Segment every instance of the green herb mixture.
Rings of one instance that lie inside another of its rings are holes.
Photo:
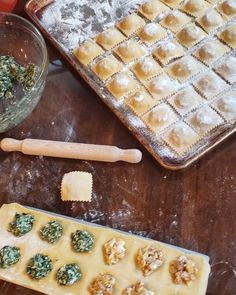
[[[18,247],[10,246],[4,246],[0,251],[0,268],[8,268],[13,265],[17,263],[19,261],[20,257],[20,251]]]
[[[51,272],[52,268],[52,260],[46,255],[40,254],[36,254],[35,256],[31,258],[29,263],[27,266],[27,272],[32,279],[40,280],[41,279],[45,277]]]
[[[29,64],[25,67],[17,63],[14,57],[8,56],[0,56],[0,99],[4,98],[7,99],[12,99],[15,97],[14,84],[17,83],[23,88],[24,92],[27,92],[34,84],[38,75],[38,68],[35,64],[31,63]]]
[[[32,215],[24,213],[20,214],[16,213],[15,215],[15,219],[9,224],[9,231],[16,236],[20,237],[26,234],[32,230],[33,224],[35,220],[35,219]]]
[[[81,276],[81,273],[80,268],[78,264],[67,264],[60,267],[61,268],[57,271],[57,275],[56,275],[58,283],[61,285],[67,286],[68,285],[72,285],[80,280]]]
[[[40,236],[41,238],[49,243],[53,244],[57,242],[61,237],[63,233],[63,228],[61,224],[55,221],[49,221],[40,231]]]
[[[73,249],[77,252],[87,252],[91,250],[93,246],[94,242],[94,238],[89,232],[85,231],[77,230],[77,231],[71,234],[71,238]]]

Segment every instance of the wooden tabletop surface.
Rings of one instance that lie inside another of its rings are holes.
[[[236,295],[236,144],[236,136],[234,135],[187,170],[174,172],[166,170],[157,163],[87,85],[71,71],[67,64],[53,48],[48,44],[51,62],[45,90],[42,99],[31,115],[20,125],[1,136],[22,139],[29,137],[35,138],[89,143],[117,145],[122,148],[139,148],[143,153],[143,161],[139,164],[115,163],[104,163],[26,156],[19,153],[0,153],[0,204],[14,202],[60,213],[122,230],[131,232],[209,255],[212,268],[207,295]],[[63,203],[60,199],[60,183],[64,173],[77,170],[86,171],[93,174],[94,181],[92,202],[87,204],[79,203]],[[4,282],[0,280],[0,295],[31,295],[39,293]],[[24,1],[20,2],[15,12],[22,13]]]

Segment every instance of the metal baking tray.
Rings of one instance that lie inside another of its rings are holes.
[[[32,20],[44,34],[53,44],[76,71],[93,89],[106,104],[161,165],[168,169],[175,170],[185,168],[194,162],[236,131],[236,124],[226,123],[212,131],[191,149],[182,156],[177,156],[170,147],[157,140],[139,117],[134,114],[125,104],[120,103],[112,96],[93,72],[79,63],[73,55],[72,50],[84,41],[93,37],[100,32],[109,27],[129,13],[137,9],[138,5],[144,2],[144,0],[30,0],[25,7],[26,12]]]

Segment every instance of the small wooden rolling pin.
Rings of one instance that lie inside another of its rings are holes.
[[[33,139],[17,140],[9,138],[6,138],[1,141],[1,149],[6,152],[11,152],[16,151],[21,152],[28,155],[43,156],[65,158],[87,160],[97,161],[112,162],[123,161],[131,163],[136,163],[140,162],[142,158],[142,154],[139,150],[135,149],[124,150],[114,146],[98,145],[77,143],[63,142],[57,141],[41,140]]]

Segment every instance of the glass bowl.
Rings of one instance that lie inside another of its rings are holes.
[[[40,99],[44,88],[48,69],[48,57],[46,45],[40,32],[28,21],[23,18],[13,14],[7,13],[0,13],[0,56],[6,55],[13,56],[18,63],[23,66],[27,66],[30,62],[36,64],[38,68],[38,74],[35,83],[31,89],[24,93],[21,91],[17,94],[17,88],[13,99],[0,98],[0,133],[8,130],[14,127],[21,122],[33,111]]]

